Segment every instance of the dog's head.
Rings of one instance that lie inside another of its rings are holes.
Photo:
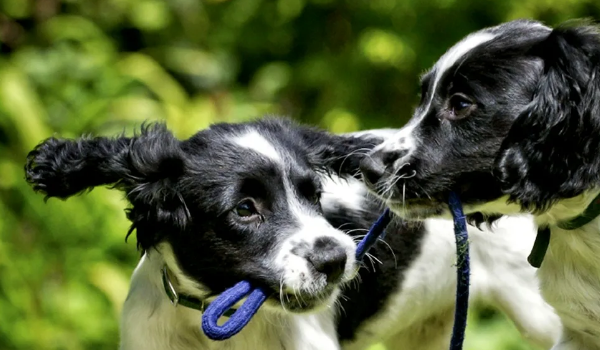
[[[467,211],[472,213],[507,214],[523,210],[544,211],[559,200],[574,197],[597,187],[600,182],[600,36],[598,28],[587,23],[572,23],[553,29],[534,21],[518,20],[473,33],[452,47],[423,78],[421,101],[409,123],[394,136],[376,148],[360,165],[367,184],[401,215],[411,218],[448,215],[446,201],[449,191],[459,192]]]
[[[139,135],[133,137],[64,139],[50,138],[39,145],[29,154],[26,169],[27,179],[35,189],[51,197],[66,198],[96,186],[108,184],[124,191],[131,205],[127,215],[137,233],[138,244],[144,252],[156,248],[189,294],[202,296],[218,294],[242,279],[272,289],[271,304],[295,312],[308,311],[330,302],[342,284],[350,280],[356,273],[355,246],[352,238],[331,226],[323,217],[320,202],[321,183],[318,176],[320,172],[351,173],[358,170],[358,149],[374,147],[375,138],[334,136],[318,130],[298,126],[288,121],[269,119],[245,124],[218,124],[184,141],[179,141],[161,124],[144,127]],[[347,158],[339,157],[350,153],[356,154]]]

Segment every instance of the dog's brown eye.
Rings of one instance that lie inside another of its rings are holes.
[[[321,192],[320,191],[316,191],[311,197],[310,199],[312,203],[317,204],[319,204],[321,196]]]
[[[460,119],[466,116],[471,110],[474,105],[473,101],[466,96],[462,94],[455,94],[450,97],[448,109],[450,114],[450,120]]]
[[[244,200],[239,203],[238,204],[235,209],[236,214],[241,217],[249,217],[254,215],[258,213],[254,205],[254,203],[250,200]]]
[[[309,178],[305,178],[307,179],[300,180],[297,185],[298,192],[305,198],[310,202],[314,204],[319,204],[321,196],[321,191],[317,184],[316,180]]]

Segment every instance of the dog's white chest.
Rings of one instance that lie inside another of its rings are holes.
[[[215,342],[211,341],[202,334],[200,326],[200,314],[191,310],[180,309],[176,313],[171,310],[164,310],[170,305],[164,305],[156,313],[148,318],[143,318],[130,314],[138,323],[134,326],[130,325],[122,337],[121,349],[126,350],[143,348],[147,350],[245,350],[252,349],[275,350],[339,350],[333,319],[328,312],[308,315],[297,315],[293,317],[269,313],[257,314],[249,324],[238,334],[228,340]]]
[[[551,241],[549,248],[543,263],[538,272],[540,279],[542,292],[545,298],[555,309],[561,318],[565,329],[563,340],[571,339],[579,346],[583,346],[587,349],[600,349],[600,299],[598,295],[600,288],[600,232],[594,227],[587,227],[571,231],[553,229]],[[567,345],[564,349],[571,349]]]

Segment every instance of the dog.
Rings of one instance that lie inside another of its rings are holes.
[[[571,21],[554,28],[529,20],[516,20],[470,34],[447,51],[422,78],[420,102],[411,120],[393,136],[374,148],[360,165],[364,179],[371,191],[386,201],[396,214],[408,219],[450,217],[445,202],[450,191],[455,191],[461,198],[466,212],[475,222],[492,221],[500,216],[526,212],[534,214],[536,225],[540,228],[541,266],[538,271],[543,295],[560,316],[564,329],[555,350],[600,350],[600,221],[597,217],[600,188],[600,29],[588,21]],[[543,243],[551,232],[549,246]]]
[[[382,341],[391,349],[440,349],[448,347],[453,318],[455,284],[453,223],[447,219],[412,222],[394,219],[386,231],[386,240],[377,243],[364,264],[355,260],[356,243],[383,211],[382,202],[372,196],[355,175],[366,150],[373,149],[387,133],[377,132],[343,135],[334,135],[275,117],[242,124],[216,124],[181,142],[162,124],[147,125],[134,137],[61,139],[48,138],[28,154],[25,177],[34,189],[49,197],[66,198],[104,184],[124,191],[131,205],[127,213],[143,256],[134,272],[122,314],[120,348],[124,350],[258,349],[273,350],[357,350]],[[494,232],[471,229],[473,282],[472,299],[504,310],[524,336],[547,350],[555,340],[561,325],[552,308],[542,300],[534,269],[524,261],[535,237],[532,218],[523,217],[502,220]],[[271,291],[266,302],[242,332],[225,341],[211,341],[201,332],[201,311],[219,294],[242,279]],[[183,299],[191,300],[193,305],[181,305]]]

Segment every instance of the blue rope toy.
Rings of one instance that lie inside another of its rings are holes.
[[[241,281],[218,296],[206,309],[202,316],[202,328],[207,337],[213,340],[225,340],[235,335],[245,327],[267,298],[267,291],[259,287],[254,287],[247,281]],[[449,204],[454,220],[457,251],[457,285],[455,318],[450,350],[461,350],[463,344],[467,318],[469,287],[469,259],[468,238],[465,218],[460,200],[456,194],[450,193]],[[371,227],[367,234],[357,245],[356,256],[357,261],[361,261],[367,252],[384,233],[384,229],[391,221],[390,209],[386,210]],[[223,325],[219,326],[216,321],[245,297],[248,298]]]

